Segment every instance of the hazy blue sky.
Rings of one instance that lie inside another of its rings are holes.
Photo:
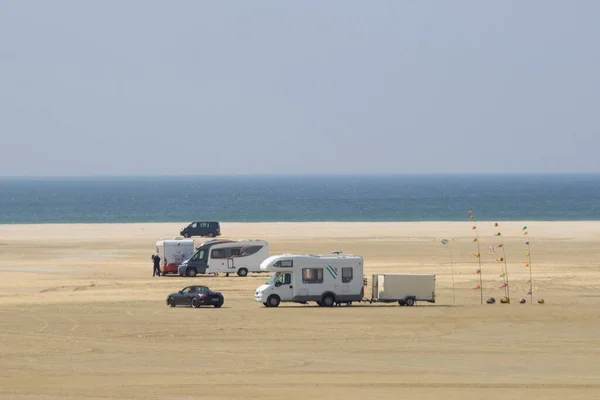
[[[115,1],[50,1],[0,0],[0,175],[171,174],[437,172],[600,172],[600,1],[552,0],[479,1],[375,1],[219,1]]]

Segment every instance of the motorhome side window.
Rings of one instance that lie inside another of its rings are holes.
[[[353,278],[353,268],[349,267],[343,267],[342,270],[342,282],[345,283],[351,282]]]
[[[231,256],[239,256],[240,254],[240,252],[241,248],[232,248],[231,251]]]
[[[303,283],[322,283],[323,281],[323,269],[321,268],[303,268],[302,271],[302,275]]]
[[[280,260],[274,263],[274,267],[285,268],[289,268],[293,267],[293,260]]]
[[[224,249],[213,249],[211,253],[211,257],[214,258],[226,258],[225,251]]]
[[[283,274],[278,277],[277,281],[284,285],[291,284],[291,276],[288,272],[288,274]]]
[[[246,248],[241,252],[241,256],[248,256],[256,253],[263,247],[261,246],[254,246]]]

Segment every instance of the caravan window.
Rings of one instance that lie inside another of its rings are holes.
[[[218,258],[226,258],[226,254],[225,249],[213,249],[211,252],[211,258],[215,259]]]
[[[323,281],[323,269],[321,268],[303,268],[302,271],[302,275],[303,283],[308,283],[306,284],[315,283],[322,283]]]
[[[349,267],[343,267],[342,270],[342,282],[345,283],[351,282],[353,278],[353,268]]]

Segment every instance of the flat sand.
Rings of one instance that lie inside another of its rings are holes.
[[[285,252],[326,253],[336,250],[364,256],[369,295],[371,274],[379,272],[431,273],[437,274],[437,303],[403,307],[396,304],[356,304],[331,308],[285,303],[275,309],[254,302],[253,291],[269,277],[265,273],[245,276],[152,277],[151,257],[157,238],[177,236],[182,224],[0,225],[0,399],[238,399],[245,398],[294,399],[600,399],[600,299],[599,222],[510,222],[495,229],[492,222],[478,222],[484,299],[495,296],[497,304],[480,304],[478,265],[470,222],[441,223],[222,223],[225,238],[268,239],[271,255]],[[166,295],[190,284],[204,284],[225,294],[223,308],[168,308],[165,303]],[[500,264],[495,259],[504,256],[508,263],[511,304],[498,303],[503,294]],[[529,269],[525,267],[525,238],[532,244],[533,305],[528,294]],[[503,233],[505,256],[500,248],[490,255],[488,244],[498,245],[497,230]],[[522,225],[529,225],[528,236],[522,235]],[[444,247],[441,238],[452,239]]]

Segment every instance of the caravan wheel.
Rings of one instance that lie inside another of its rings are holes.
[[[406,305],[409,306],[413,306],[414,304],[414,299],[410,298],[406,299]]]

